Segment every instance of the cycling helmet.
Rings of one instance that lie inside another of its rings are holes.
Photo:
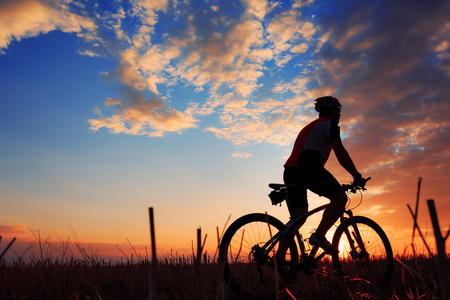
[[[315,110],[318,112],[320,112],[325,109],[336,108],[342,108],[342,106],[337,99],[331,96],[326,96],[318,98],[315,101]]]

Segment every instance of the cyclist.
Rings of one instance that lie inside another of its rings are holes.
[[[342,143],[340,136],[339,120],[342,106],[337,99],[331,96],[326,96],[315,99],[315,109],[319,114],[319,118],[311,122],[301,130],[297,137],[291,154],[284,166],[284,182],[293,186],[288,186],[287,190],[289,199],[287,205],[292,218],[296,218],[308,212],[307,189],[321,196],[327,197],[330,201],[330,205],[325,209],[321,222],[309,240],[310,244],[321,247],[330,254],[337,251],[325,237],[326,233],[342,214],[345,209],[347,197],[339,182],[324,167],[332,149],[341,165],[352,175],[355,184],[363,186],[365,182]],[[281,243],[280,248],[287,247]],[[298,229],[304,224],[300,223]]]

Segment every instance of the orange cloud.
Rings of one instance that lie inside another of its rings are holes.
[[[162,100],[158,98],[147,100],[142,95],[134,95],[134,100],[128,103],[123,103],[116,99],[109,99],[105,101],[105,106],[114,106],[117,112],[111,117],[101,117],[97,119],[92,119],[88,120],[91,125],[90,129],[95,132],[101,128],[108,128],[113,134],[122,133],[134,135],[163,136],[165,132],[179,132],[184,129],[195,128],[197,120],[192,116],[192,109],[188,108],[183,112],[181,112],[168,108]]]
[[[42,33],[46,33],[57,29],[66,32],[81,32],[83,28],[90,31],[94,30],[96,26],[92,20],[70,12],[67,6],[53,2],[33,0],[21,0],[17,1],[2,1],[0,4],[0,51],[8,46],[13,39],[17,40],[38,35]]]
[[[232,157],[239,159],[244,158],[250,158],[254,157],[254,155],[247,153],[234,153],[233,152]]]
[[[20,224],[16,224],[18,225],[0,225],[0,235],[4,238],[25,237],[23,236],[29,237],[30,233],[29,229],[24,225]]]

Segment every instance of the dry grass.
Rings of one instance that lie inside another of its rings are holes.
[[[20,260],[8,263],[1,261],[0,284],[0,299],[148,299],[149,283],[152,276],[156,276],[158,283],[157,293],[159,299],[233,299],[233,295],[222,282],[218,265],[214,262],[203,262],[199,267],[191,257],[160,259],[157,269],[151,275],[151,263],[146,259],[135,262],[115,262],[99,260],[66,258],[62,259],[35,259],[27,264]],[[437,280],[437,270],[434,259],[423,256],[405,256],[396,258],[396,267],[391,283],[385,291],[379,292],[367,282],[358,278],[357,274],[351,278],[340,277],[333,274],[331,266],[324,264],[315,275],[301,275],[287,287],[296,299],[439,299],[440,295]],[[278,295],[280,299],[293,299],[284,291]]]

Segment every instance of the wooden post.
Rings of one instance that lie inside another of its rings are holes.
[[[197,256],[195,260],[196,280],[197,295],[197,299],[205,299],[204,295],[201,278],[200,273],[201,266],[202,248],[202,241],[201,228],[200,226],[197,230]]]
[[[16,238],[15,236],[5,249],[0,255],[0,259],[4,258],[3,257],[9,249],[14,242],[15,242]],[[1,240],[1,235],[0,237],[0,242]]]
[[[154,218],[153,207],[149,207],[150,229],[151,246],[152,252],[152,259],[151,266],[149,272],[149,300],[154,300],[158,299],[157,288],[158,283],[157,278],[157,258],[155,236],[155,227]]]
[[[437,250],[438,254],[438,258],[439,266],[438,266],[440,286],[441,288],[441,299],[449,299],[448,296],[450,296],[448,293],[449,286],[448,271],[447,254],[446,256],[445,241],[449,235],[450,231],[448,231],[445,237],[442,236],[434,202],[433,198],[426,201],[427,202],[429,210],[435,236]]]
[[[201,233],[201,228],[200,226],[197,230],[197,251],[196,264],[199,266],[201,263],[202,244],[201,241],[202,240]]]
[[[418,216],[418,210],[419,204],[420,192],[422,179],[420,176],[418,180],[418,185],[416,201],[415,214],[413,216],[415,220],[417,220]],[[416,228],[416,221],[415,223],[413,229],[412,240],[412,244],[414,239]]]
[[[216,256],[220,248],[220,241],[219,228],[220,227],[216,226],[217,242],[217,247],[215,251],[215,253],[213,258],[214,262],[216,260]]]
[[[153,265],[156,264],[157,260],[156,247],[155,237],[154,222],[154,216],[153,207],[151,207],[149,208],[150,226],[150,231],[152,255],[152,263]]]
[[[412,211],[412,210],[408,203],[407,206],[409,210],[413,217],[414,221],[414,228],[417,228],[417,230],[431,258],[435,257],[434,256],[424,237],[421,231],[417,221],[417,218]],[[411,244],[414,248],[414,240],[412,240]]]

